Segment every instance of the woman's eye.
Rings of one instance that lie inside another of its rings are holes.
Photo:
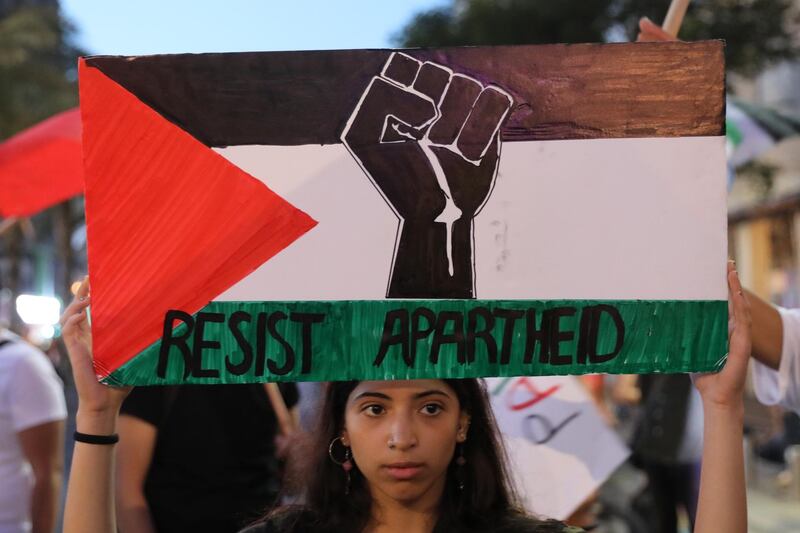
[[[383,406],[376,404],[372,404],[365,407],[364,411],[368,414],[372,416],[377,416],[383,414],[384,410]]]
[[[426,404],[423,408],[422,410],[424,414],[431,415],[435,415],[442,411],[442,407],[440,405],[436,404]]]

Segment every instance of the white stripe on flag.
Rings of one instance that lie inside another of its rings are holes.
[[[504,142],[495,189],[475,221],[476,297],[482,299],[615,299],[724,300],[728,296],[723,273],[727,256],[725,137],[693,137],[516,142]],[[350,154],[341,145],[307,146],[239,146],[216,150],[318,221],[320,225],[214,300],[337,300],[380,299],[385,297],[398,221]]]

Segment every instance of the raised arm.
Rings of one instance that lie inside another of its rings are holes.
[[[695,384],[702,397],[704,410],[704,435],[700,492],[695,533],[709,533],[723,531],[730,533],[745,533],[747,528],[746,492],[744,475],[743,438],[743,392],[751,346],[751,321],[749,304],[741,286],[733,264],[728,264],[729,303],[729,355],[724,367],[719,373],[694,376]]]
[[[779,368],[781,359],[783,336],[783,326],[780,314],[774,306],[749,291],[744,290],[751,307],[752,327],[752,347],[753,357],[763,364],[774,370]]]
[[[97,382],[92,359],[91,335],[86,315],[86,309],[89,304],[89,289],[88,280],[84,280],[74,300],[66,309],[61,320],[64,341],[68,349],[79,399],[79,403],[76,421],[78,432],[89,435],[106,436],[116,434],[118,413],[123,400],[130,390],[108,387]],[[76,443],[73,456],[64,516],[64,533],[117,533],[114,509],[113,474],[114,445]]]

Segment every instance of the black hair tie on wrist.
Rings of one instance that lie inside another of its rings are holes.
[[[86,434],[74,431],[74,441],[90,444],[101,445],[111,445],[117,443],[119,440],[119,434],[103,435],[96,435]]]

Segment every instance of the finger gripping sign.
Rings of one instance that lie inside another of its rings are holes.
[[[726,352],[724,82],[721,42],[710,42],[249,53],[85,58],[79,64],[95,364],[100,379],[117,384],[228,383],[270,381],[705,371],[718,368]],[[541,430],[541,421],[531,420],[531,431]]]

